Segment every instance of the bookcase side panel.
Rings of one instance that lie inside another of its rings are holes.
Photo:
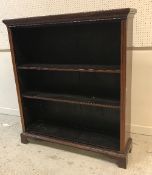
[[[11,52],[12,60],[14,74],[16,86],[16,88],[18,99],[20,113],[21,119],[21,121],[23,132],[25,132],[25,124],[23,115],[22,102],[20,90],[18,75],[17,70],[15,56],[14,50],[14,46],[13,42],[11,29],[8,27],[7,26],[9,40]]]
[[[121,50],[120,48],[121,56],[121,66],[120,71],[121,69],[120,82],[121,80],[120,85],[121,88],[120,89],[120,152],[125,152],[125,108],[126,102],[125,104],[126,95],[126,91],[125,93],[126,89],[126,20],[122,20],[121,23]]]
[[[126,108],[125,114],[126,118],[125,125],[125,139],[126,145],[128,141],[131,136],[130,135],[131,119],[131,90],[132,74],[132,48],[131,50],[132,44],[133,28],[133,19],[134,18],[130,17],[127,19],[126,28],[127,26],[127,31],[126,36],[127,34],[127,38],[126,45],[127,43],[126,54],[126,105],[125,110]]]
[[[132,68],[132,52],[131,48],[132,44],[132,36],[133,22],[132,24],[133,19],[132,17],[128,17],[128,19],[121,22],[121,108],[120,134],[120,150],[121,152],[125,152],[127,144],[129,140],[130,136],[130,131],[131,113],[131,86]]]

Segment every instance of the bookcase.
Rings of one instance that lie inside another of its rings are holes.
[[[133,17],[137,10],[125,8],[127,9],[120,9],[72,14],[68,14],[52,16],[47,16],[4,20],[8,30],[13,65],[20,109],[23,131],[21,135],[21,143],[28,143],[31,138],[75,147],[103,154],[115,159],[118,163],[119,167],[126,168],[128,153],[132,147],[132,141],[130,137],[131,85],[132,33]]]

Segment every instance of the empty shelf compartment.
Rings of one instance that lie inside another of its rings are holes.
[[[114,137],[110,136],[100,133],[84,130],[73,128],[62,126],[60,126],[46,122],[42,121],[38,121],[34,123],[28,126],[28,132],[31,133],[42,135],[59,139],[69,141],[76,143],[88,145],[95,147],[107,148],[115,150],[119,150],[119,139]]]

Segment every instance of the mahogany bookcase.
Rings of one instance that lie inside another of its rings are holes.
[[[126,168],[128,153],[132,147],[132,141],[130,135],[131,89],[132,35],[133,17],[136,12],[136,9],[120,9],[82,13],[51,16],[36,17],[4,20],[8,30],[13,65],[20,109],[23,131],[21,135],[21,143],[27,143],[32,138],[76,147],[82,149],[104,154],[117,160],[119,167]]]

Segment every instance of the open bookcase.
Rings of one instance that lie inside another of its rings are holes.
[[[129,134],[130,120],[130,99],[131,77],[131,54],[132,34],[132,24],[133,16],[136,11],[135,9],[120,9],[114,10],[93,12],[63,15],[4,20],[4,22],[7,26],[8,30],[16,83],[20,108],[23,130],[21,137],[22,143],[28,143],[28,138],[39,139],[76,147],[101,153],[117,159],[119,166],[125,168],[127,163],[127,155],[131,148],[131,139]]]

